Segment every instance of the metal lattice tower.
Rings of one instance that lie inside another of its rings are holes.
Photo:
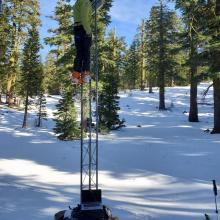
[[[92,89],[92,84],[90,79],[89,86],[89,93],[84,93],[84,85],[81,86],[81,161],[80,178],[81,182],[80,186],[81,194],[81,203],[76,208],[68,210],[69,211],[64,210],[59,212],[55,214],[55,220],[66,219],[72,219],[83,220],[87,219],[94,220],[105,220],[112,219],[111,211],[106,206],[102,205],[102,198],[101,191],[98,187],[98,163],[99,127],[99,116],[98,112],[99,104],[98,83],[99,79],[98,66],[98,51],[97,28],[97,10],[102,4],[102,0],[93,0],[92,5],[94,10],[95,22],[95,46],[94,61],[95,85]],[[89,118],[86,122],[86,127],[85,124],[84,108],[87,101],[83,97],[89,98]]]
[[[84,92],[83,86],[81,86],[81,181],[80,185],[81,193],[81,204],[82,202],[82,191],[87,190],[91,191],[94,190],[98,190],[98,154],[99,140],[98,142],[99,136],[99,127],[98,104],[99,100],[98,87],[99,76],[98,69],[98,55],[97,32],[97,5],[102,1],[98,0],[94,0],[93,4],[94,8],[95,26],[95,34],[94,38],[95,48],[94,64],[95,82],[95,87],[96,88],[92,89],[91,80],[89,86],[89,113],[88,128],[87,137],[84,137],[84,127],[85,122],[84,113],[84,96],[83,92]]]
[[[84,107],[85,102],[83,86],[81,88],[81,143],[81,191],[84,190],[89,190],[98,189],[98,136],[97,132],[96,132],[98,128],[97,117],[96,111],[97,99],[93,97],[93,92],[91,86],[91,81],[89,84],[89,118],[87,121],[84,117]],[[85,136],[84,126],[85,127],[88,126],[88,130],[86,134]],[[86,126],[84,125],[87,124]]]

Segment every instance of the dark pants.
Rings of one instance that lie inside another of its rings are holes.
[[[92,40],[91,36],[87,35],[82,25],[78,26],[75,26],[74,29],[75,39],[76,53],[76,57],[74,63],[74,71],[80,72],[89,71],[90,71],[90,49],[92,41]]]

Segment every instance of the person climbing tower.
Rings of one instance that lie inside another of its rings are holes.
[[[75,41],[76,53],[76,57],[74,63],[74,70],[71,74],[71,78],[74,84],[82,84],[87,83],[89,82],[91,78],[90,65],[90,48],[92,44],[92,32],[91,28],[92,24],[92,0],[77,0],[74,7],[74,33]]]

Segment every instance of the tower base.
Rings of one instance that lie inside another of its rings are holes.
[[[100,190],[82,190],[81,193],[81,204],[79,205],[75,208],[61,211],[55,214],[55,220],[118,220],[118,218],[112,216],[111,210],[102,204],[102,191]]]
[[[76,208],[68,210],[64,210],[59,212],[55,214],[55,220],[111,220],[116,219],[112,217],[111,210],[104,206],[102,206],[102,209],[84,210],[82,210],[82,206],[80,205],[79,204]]]

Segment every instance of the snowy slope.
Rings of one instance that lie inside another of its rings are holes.
[[[219,171],[220,163],[220,136],[207,134],[203,130],[212,127],[213,105],[204,105],[204,103],[212,103],[211,90],[205,101],[199,98],[200,123],[187,123],[187,113],[183,112],[189,110],[189,87],[167,88],[167,106],[171,107],[171,111],[159,112],[157,108],[158,102],[158,91],[151,95],[146,92],[134,91],[127,93],[121,93],[121,117],[125,118],[127,126],[120,131],[114,132],[106,136],[100,136],[100,186],[103,190],[104,203],[113,209],[113,213],[123,220],[159,219],[163,220],[178,219],[182,220],[193,219],[203,219],[204,213],[208,213],[215,218],[211,180],[216,179],[220,184],[220,175]],[[52,131],[53,124],[52,120],[54,107],[59,97],[49,97],[48,102],[49,120],[43,129],[30,128],[26,130],[20,129],[23,113],[13,110],[1,109],[0,132],[0,220],[14,220],[46,220],[53,219],[54,212],[66,208],[70,205],[76,205],[79,200],[79,142],[61,142],[56,139]],[[208,85],[202,83],[199,88],[199,96]],[[33,118],[29,123],[33,125]]]

